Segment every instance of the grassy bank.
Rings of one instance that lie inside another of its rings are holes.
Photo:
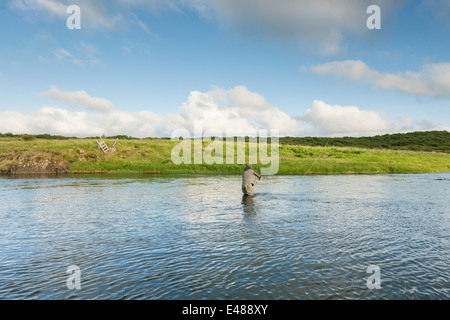
[[[171,158],[172,149],[178,142],[165,139],[142,139],[118,140],[116,153],[104,154],[98,149],[95,139],[70,139],[64,140],[36,139],[28,141],[15,137],[10,138],[0,138],[0,170],[3,174],[8,173],[20,173],[20,168],[43,163],[48,167],[54,166],[60,166],[60,173],[65,168],[71,173],[97,172],[120,173],[157,173],[166,174],[181,173],[220,174],[240,174],[243,169],[243,164],[183,164],[177,165],[172,163]],[[405,151],[399,150],[368,149],[349,147],[316,147],[297,145],[280,144],[280,166],[277,174],[344,174],[367,173],[417,173],[450,171],[450,154],[446,153]],[[107,145],[112,146],[114,139],[105,139]],[[253,167],[260,169],[262,165],[258,163]],[[207,147],[210,142],[204,142],[203,147]],[[245,149],[248,156],[248,142]]]

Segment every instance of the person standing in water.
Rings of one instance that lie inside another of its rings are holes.
[[[260,179],[261,178],[261,174],[257,172],[257,171],[253,169],[251,164],[247,164],[242,176],[243,177],[242,186],[242,192],[246,195],[252,196],[253,194],[253,187],[256,182],[256,178]]]

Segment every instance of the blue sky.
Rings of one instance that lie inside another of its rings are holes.
[[[281,135],[302,136],[359,136],[421,130],[450,130],[450,18],[450,2],[445,0],[390,1],[386,0],[344,0],[340,1],[274,0],[113,0],[107,1],[67,0],[2,0],[0,4],[0,87],[0,132],[27,133],[47,133],[79,136],[124,134],[141,137],[154,136],[170,136],[176,129],[185,128],[192,131],[194,121],[201,121],[205,130],[217,130],[223,133],[228,129],[245,130],[265,128],[279,130]],[[65,23],[69,15],[65,10],[71,4],[77,4],[81,11],[81,30],[69,30]],[[367,30],[367,6],[377,4],[381,11],[381,30]]]

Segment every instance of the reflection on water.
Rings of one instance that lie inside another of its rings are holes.
[[[380,298],[385,299],[449,299],[450,217],[450,174],[425,174],[420,175],[296,176],[282,176],[268,177],[256,186],[254,197],[242,196],[240,176],[101,176],[0,178],[0,299],[308,299]],[[81,290],[70,290],[66,287],[67,267],[75,264],[81,268]],[[368,265],[380,266],[382,286],[380,290],[371,290],[366,287]]]
[[[254,203],[254,196],[244,195],[242,197],[243,210],[244,212],[249,214],[256,213]]]

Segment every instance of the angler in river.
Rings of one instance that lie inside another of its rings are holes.
[[[254,169],[253,169],[251,164],[246,164],[246,167],[243,173],[242,190],[243,194],[245,195],[252,196],[253,194],[253,187],[256,183],[256,179],[261,179],[261,174],[259,173]]]

